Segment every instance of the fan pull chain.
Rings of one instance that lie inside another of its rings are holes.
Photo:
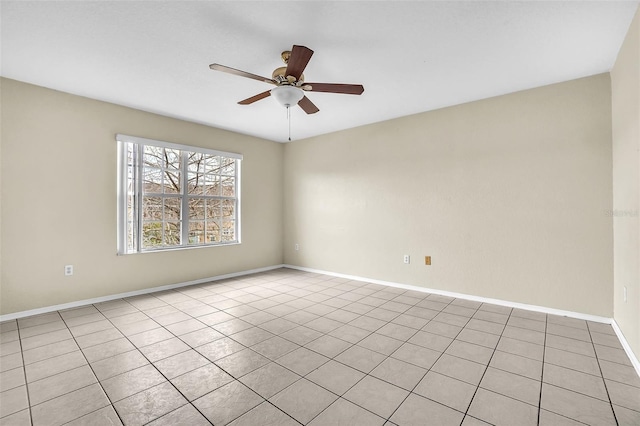
[[[286,107],[287,111],[288,127],[288,140],[291,141],[291,120],[290,107],[288,104]]]

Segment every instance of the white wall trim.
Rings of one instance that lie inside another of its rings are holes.
[[[166,285],[100,297],[88,299],[45,307],[3,315],[0,315],[0,322],[57,311],[79,307],[91,304],[104,302],[113,300],[158,292],[215,281],[278,269],[284,267],[283,263],[266,267],[221,275],[184,282]]]
[[[284,267],[303,271],[327,275],[359,281],[363,281],[387,286],[428,293],[469,300],[532,311],[533,311],[591,321],[600,323],[611,324],[613,320],[610,318],[581,313],[550,308],[542,306],[526,304],[465,294],[398,283],[332,272],[297,266],[284,263]]]
[[[625,351],[637,373],[640,377],[640,362],[634,353],[624,335],[622,331],[619,327],[614,318],[611,323],[612,326]]]

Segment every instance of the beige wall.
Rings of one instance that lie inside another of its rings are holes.
[[[613,171],[614,289],[614,317],[637,357],[640,358],[640,232],[638,213],[640,209],[640,38],[640,10],[635,16],[611,73],[612,87]],[[625,285],[627,289],[627,302],[624,301],[624,289]]]
[[[283,146],[280,144],[42,88],[2,78],[1,169],[1,297],[0,313],[4,314],[156,286],[182,282],[282,263]],[[244,155],[242,174],[242,245],[120,256],[116,256],[116,133],[120,133],[240,153]],[[74,264],[74,276],[64,277],[64,264]]]
[[[285,148],[285,262],[293,265],[609,317],[613,316],[612,285],[612,219],[606,215],[612,204],[610,75],[604,74],[388,121],[288,144]],[[402,254],[411,254],[411,265],[403,265]],[[433,266],[424,266],[424,255],[432,255]],[[300,251],[294,251],[294,243],[300,243]]]

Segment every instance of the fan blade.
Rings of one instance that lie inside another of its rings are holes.
[[[305,82],[301,88],[306,91],[321,92],[348,94],[359,95],[363,93],[364,89],[363,85],[345,84],[338,84],[316,83],[307,83]]]
[[[270,96],[270,90],[266,91],[246,99],[238,102],[238,104],[243,105],[248,105],[265,98]]]
[[[292,49],[285,74],[285,77],[289,76],[293,76],[298,81],[314,52],[314,51],[304,46],[294,45]]]
[[[252,79],[272,84],[277,85],[275,80],[260,76],[254,74],[239,70],[233,68],[218,64],[211,64],[210,69],[224,72],[235,75]]]
[[[313,114],[319,111],[319,110],[305,95],[298,103],[299,106],[308,114]]]

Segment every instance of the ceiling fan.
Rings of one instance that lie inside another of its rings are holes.
[[[273,96],[282,105],[288,108],[296,104],[300,106],[307,114],[313,114],[320,110],[306,97],[305,92],[321,92],[360,95],[364,90],[363,85],[347,84],[315,83],[305,83],[303,73],[314,51],[304,46],[294,45],[291,51],[285,51],[280,55],[286,66],[275,69],[271,78],[264,77],[218,64],[210,64],[212,70],[220,71],[260,81],[274,85],[274,88],[238,102],[242,105],[247,105],[268,97]]]

